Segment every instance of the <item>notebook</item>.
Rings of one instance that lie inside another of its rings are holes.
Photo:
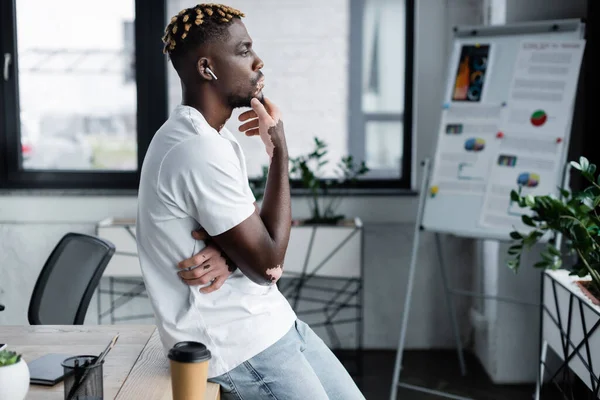
[[[62,381],[64,373],[63,367],[61,364],[65,359],[70,357],[72,355],[51,353],[36,359],[28,362],[28,366],[30,373],[30,383],[33,384],[52,386]]]

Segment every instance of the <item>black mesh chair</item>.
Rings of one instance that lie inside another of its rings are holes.
[[[31,325],[82,325],[84,321],[91,299],[105,269],[115,251],[115,247],[112,243],[94,236],[76,233],[68,233],[58,243],[48,258],[36,282],[29,305],[28,320]]]

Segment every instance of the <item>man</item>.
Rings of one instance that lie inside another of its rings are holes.
[[[180,341],[190,340],[203,342],[213,354],[209,364],[209,379],[222,385],[222,399],[338,399],[342,400],[364,399],[347,372],[327,347],[309,327],[299,320],[275,284],[281,275],[291,227],[291,213],[287,146],[280,112],[274,104],[263,96],[263,62],[252,49],[252,42],[241,20],[243,13],[223,5],[201,4],[183,11],[171,19],[164,36],[165,48],[181,81],[183,100],[153,138],[143,163],[138,201],[137,236],[141,267],[165,351]],[[240,116],[240,130],[249,136],[260,136],[271,160],[262,208],[258,209],[248,183],[244,154],[236,139],[224,126],[234,108],[252,107]],[[190,235],[194,231],[204,231],[209,238]]]

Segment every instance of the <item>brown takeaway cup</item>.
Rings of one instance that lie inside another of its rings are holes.
[[[204,344],[197,342],[180,342],[176,344],[170,349],[169,353],[171,377],[173,400],[204,400],[206,391],[209,360],[211,359],[211,354]]]

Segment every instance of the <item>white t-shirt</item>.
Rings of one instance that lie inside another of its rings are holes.
[[[294,323],[296,315],[276,285],[266,286],[255,284],[238,270],[229,277],[220,289],[208,294],[200,293],[198,286],[189,286],[183,283],[177,274],[179,262],[197,253],[205,246],[203,242],[192,239],[191,232],[201,226],[212,236],[223,233],[245,220],[255,211],[254,198],[249,186],[245,160],[241,147],[233,135],[226,128],[219,133],[208,124],[200,112],[188,106],[178,105],[153,138],[143,163],[138,198],[138,209],[136,233],[139,258],[143,277],[154,312],[165,352],[177,342],[191,340],[204,343],[213,354],[209,366],[209,377],[215,377],[229,371],[264,350],[284,336]]]

